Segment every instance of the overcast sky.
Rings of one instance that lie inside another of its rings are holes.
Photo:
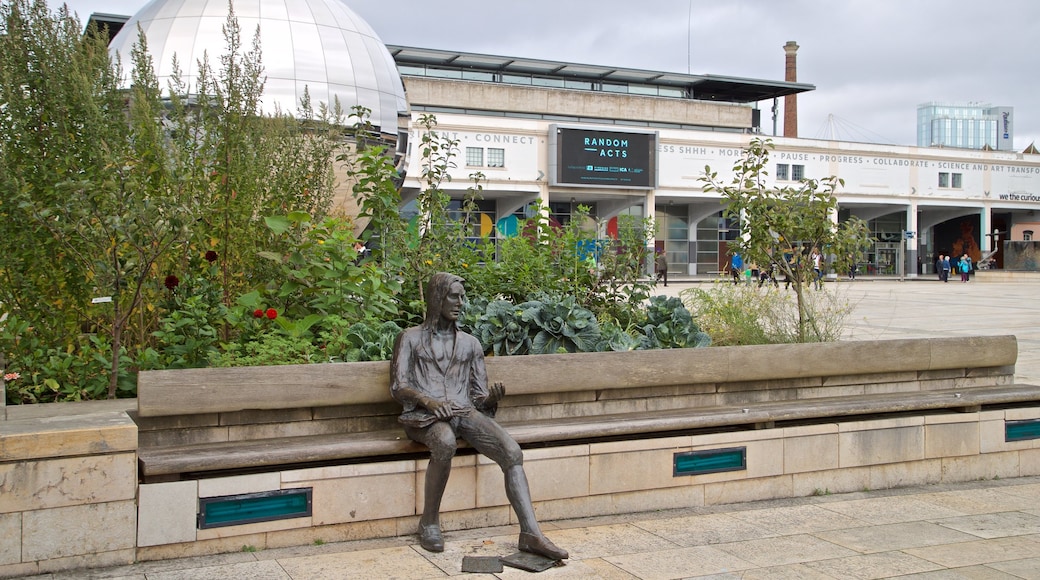
[[[916,111],[919,104],[935,101],[963,104],[975,102],[1014,108],[1014,146],[1019,152],[1033,142],[1040,145],[1040,2],[1033,0],[681,0],[528,0],[508,2],[492,0],[345,0],[348,5],[371,25],[385,43],[401,45],[654,70],[784,80],[784,43],[797,42],[798,82],[815,85],[815,90],[798,96],[799,136],[902,145],[916,145]],[[66,3],[84,21],[94,12],[131,15],[147,2],[143,0],[70,0]],[[763,102],[763,132],[772,134],[771,103]],[[777,132],[783,134],[782,106]],[[60,0],[48,0],[53,8],[61,4]]]

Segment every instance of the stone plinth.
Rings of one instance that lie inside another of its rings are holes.
[[[137,427],[125,411],[136,403],[126,400],[8,407],[8,419],[0,422],[0,577],[20,576],[83,568],[131,563],[135,560],[137,517]]]

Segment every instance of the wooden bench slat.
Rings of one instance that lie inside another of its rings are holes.
[[[149,477],[159,475],[241,469],[263,466],[315,463],[363,457],[375,457],[425,451],[425,447],[407,439],[402,430],[346,434],[316,435],[163,447],[138,450],[142,476]]]
[[[883,372],[917,372],[970,368],[998,368],[1016,364],[1018,350],[1016,336],[1010,335],[768,345],[490,357],[486,360],[489,382],[504,381],[508,394],[528,395],[689,384],[694,376],[697,383],[749,382],[824,376],[850,376]],[[141,417],[154,417],[259,410],[367,404],[392,402],[389,391],[389,361],[372,362],[141,371],[138,376],[138,412]]]
[[[589,416],[503,424],[520,444],[527,444],[670,432],[714,427],[765,424],[772,422],[925,410],[968,409],[984,405],[1040,401],[1040,386],[1017,384],[949,390],[877,394],[753,403],[747,405]],[[141,449],[139,454],[142,476],[146,477],[312,463],[423,452],[425,447],[408,440],[401,429],[364,433],[319,435]]]
[[[1028,385],[989,386],[956,390],[876,394],[769,402],[751,403],[742,407],[732,406],[703,409],[687,409],[568,418],[511,425],[507,425],[508,430],[521,444],[543,441],[548,439],[556,441],[684,430],[798,420],[915,411],[970,408],[985,405],[1040,401],[1040,386]]]

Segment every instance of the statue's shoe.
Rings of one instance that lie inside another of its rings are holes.
[[[425,550],[432,552],[444,552],[444,544],[441,530],[439,524],[425,525],[420,524],[419,528],[420,544]]]
[[[519,550],[525,552],[542,556],[554,560],[560,560],[569,558],[568,552],[556,546],[547,538],[543,535],[537,535],[521,532],[519,537],[518,546]]]

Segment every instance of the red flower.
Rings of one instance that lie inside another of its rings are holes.
[[[217,252],[213,250],[208,250],[204,256],[207,261],[211,263],[215,262],[218,258]]]
[[[175,289],[180,283],[179,279],[174,275],[169,275],[165,278],[164,283],[165,287],[171,290]]]
[[[276,319],[277,315],[276,309],[272,308],[268,308],[266,312],[266,315],[268,319],[272,320]]]
[[[253,314],[255,318],[259,318],[263,317],[264,313],[262,309],[258,309],[254,310]]]

